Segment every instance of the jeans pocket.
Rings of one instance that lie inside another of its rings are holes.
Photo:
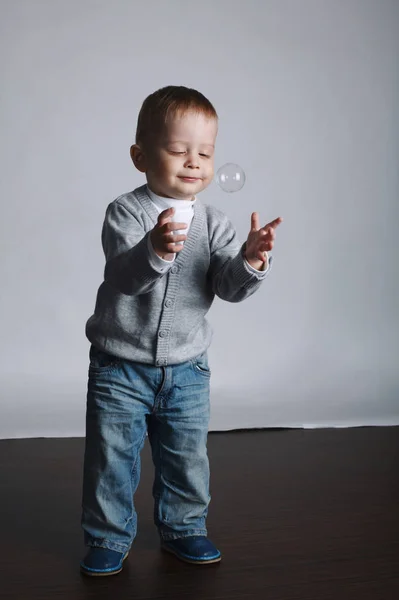
[[[117,369],[122,360],[121,358],[111,355],[97,348],[93,345],[91,345],[89,355],[90,360],[89,367],[89,374],[104,374],[109,373]]]
[[[192,361],[193,366],[195,371],[202,374],[203,375],[209,377],[211,376],[211,371],[208,362],[207,354],[205,353],[194,359]]]

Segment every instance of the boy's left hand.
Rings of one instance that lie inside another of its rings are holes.
[[[279,224],[284,220],[280,217],[272,221],[261,228],[259,226],[259,216],[256,212],[251,215],[251,229],[247,239],[245,253],[245,258],[252,267],[258,270],[262,270],[264,264],[267,260],[266,252],[272,250],[275,238],[275,230]]]

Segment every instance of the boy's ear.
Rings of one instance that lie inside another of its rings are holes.
[[[131,146],[130,151],[130,155],[133,162],[135,166],[140,172],[145,173],[146,171],[146,165],[145,156],[141,149],[139,145],[135,144]]]

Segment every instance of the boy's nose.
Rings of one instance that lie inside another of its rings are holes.
[[[199,162],[198,157],[194,155],[191,155],[187,157],[187,159],[185,165],[186,166],[190,168],[199,168]]]

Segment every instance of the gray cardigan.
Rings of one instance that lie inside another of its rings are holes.
[[[270,271],[273,258],[269,256],[269,268],[261,272],[252,272],[246,267],[243,255],[244,247],[239,243],[235,230],[226,216],[216,208],[197,201],[194,206],[194,216],[184,247],[166,273],[160,273],[151,266],[148,245],[148,236],[157,222],[158,214],[144,186],[121,196],[108,205],[102,231],[102,244],[106,259],[104,279],[98,290],[94,313],[86,323],[86,335],[90,342],[99,349],[121,358],[159,366],[178,364],[202,354],[210,345],[213,331],[205,317],[216,295],[229,302],[239,302],[253,294]]]

